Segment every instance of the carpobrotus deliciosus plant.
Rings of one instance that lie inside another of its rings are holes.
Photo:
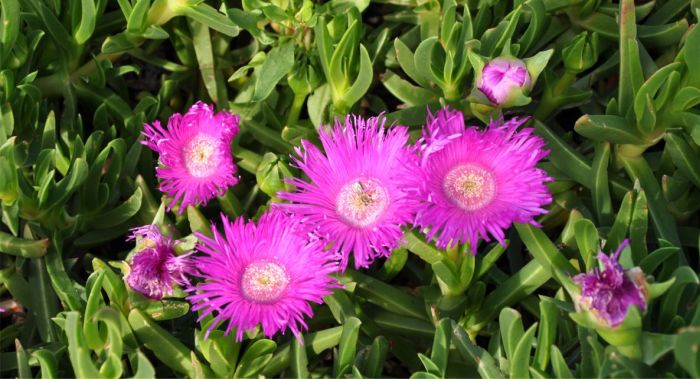
[[[234,1],[206,0],[1,0],[0,9],[0,375],[21,377],[484,377],[700,377],[700,29],[696,27],[700,3],[694,0],[528,0]]]

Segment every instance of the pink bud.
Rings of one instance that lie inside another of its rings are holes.
[[[491,61],[484,67],[480,78],[477,83],[478,89],[486,95],[491,102],[497,105],[501,105],[507,101],[511,96],[513,91],[530,85],[530,77],[525,65],[521,60],[505,58],[496,58]]]

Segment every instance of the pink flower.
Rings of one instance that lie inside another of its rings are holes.
[[[225,333],[229,333],[235,326],[237,340],[241,341],[246,330],[251,331],[260,323],[264,335],[270,337],[289,328],[296,337],[300,339],[300,329],[305,328],[304,317],[314,315],[309,302],[322,303],[324,295],[330,294],[332,289],[340,286],[330,275],[338,270],[338,266],[334,256],[325,252],[323,244],[317,240],[310,241],[300,224],[279,210],[274,210],[261,216],[257,224],[240,218],[232,223],[222,214],[223,235],[213,226],[213,239],[197,233],[202,243],[196,248],[205,255],[198,256],[196,262],[199,274],[205,281],[187,290],[195,292],[187,298],[193,303],[192,311],[203,310],[200,320],[210,314],[214,315],[215,321],[210,327],[207,334],[222,321],[229,321]]]
[[[230,143],[239,130],[238,123],[239,117],[224,111],[215,114],[212,106],[197,101],[184,116],[176,112],[169,118],[167,130],[162,128],[159,121],[154,121],[152,125],[145,124],[143,133],[146,138],[142,143],[160,154],[159,161],[162,166],[156,169],[157,176],[162,179],[159,189],[172,198],[168,206],[169,211],[178,201],[182,201],[179,211],[180,215],[187,206],[205,204],[213,198],[224,194],[228,187],[235,185],[239,180],[235,175],[237,169],[231,153]]]
[[[577,275],[572,279],[581,286],[581,295],[579,299],[579,306],[591,311],[595,317],[602,321],[606,326],[615,327],[623,322],[630,306],[636,305],[642,312],[646,310],[647,304],[646,298],[647,288],[643,273],[636,267],[630,270],[625,271],[617,261],[622,250],[629,245],[629,241],[625,240],[613,255],[609,257],[602,252],[598,253],[598,260],[604,265],[602,270],[595,268],[590,272]]]
[[[172,294],[174,284],[182,285],[189,284],[185,274],[191,274],[192,270],[188,258],[189,254],[176,256],[173,249],[173,243],[171,239],[162,235],[157,225],[146,225],[132,230],[132,234],[127,240],[135,240],[138,236],[143,249],[134,255],[130,264],[130,270],[125,279],[131,289],[153,299],[159,299]]]
[[[408,225],[414,217],[416,204],[415,195],[419,181],[417,159],[413,148],[407,146],[408,139],[407,128],[403,127],[384,128],[385,119],[374,117],[366,120],[358,116],[347,116],[344,124],[338,119],[330,131],[321,130],[320,135],[323,151],[307,141],[302,142],[303,148],[296,150],[299,156],[294,163],[309,177],[310,182],[295,178],[289,182],[297,187],[296,193],[279,193],[280,198],[292,201],[292,204],[279,204],[302,219],[321,237],[333,245],[333,250],[341,252],[342,258],[341,266],[345,270],[351,253],[353,254],[355,267],[367,267],[378,257],[387,257],[401,244],[404,233],[402,227]]]
[[[419,196],[421,202],[416,218],[416,225],[425,232],[429,240],[435,239],[438,247],[445,247],[452,243],[469,243],[474,254],[480,237],[488,242],[491,236],[504,245],[505,231],[514,222],[525,222],[538,225],[534,220],[536,216],[547,212],[543,207],[551,202],[551,196],[544,182],[552,181],[543,170],[536,168],[536,164],[549,153],[544,149],[544,141],[533,134],[533,129],[517,130],[527,119],[494,120],[485,130],[465,126],[462,112],[443,109],[435,116],[430,116],[424,131],[424,137],[419,141],[421,153],[421,168],[425,178]]]
[[[503,105],[523,89],[529,90],[530,82],[530,75],[524,62],[514,58],[506,58],[500,57],[492,60],[485,65],[477,82],[477,87],[493,104],[498,106]]]

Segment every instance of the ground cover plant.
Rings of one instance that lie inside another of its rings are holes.
[[[269,0],[1,0],[0,9],[0,374],[4,377],[351,377],[482,378],[700,377],[700,216],[700,55],[699,2],[694,0],[619,1],[599,0]]]

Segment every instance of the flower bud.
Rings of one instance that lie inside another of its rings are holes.
[[[589,34],[588,32],[583,32],[574,38],[567,46],[563,48],[562,53],[564,65],[567,70],[577,73],[587,70],[596,63],[598,56],[598,34],[596,33]]]
[[[511,99],[524,89],[529,90],[531,82],[529,74],[524,63],[520,60],[513,58],[509,58],[499,57],[487,63],[483,69],[477,83],[477,87],[494,105],[504,105]]]
[[[495,58],[487,62],[480,56],[470,51],[469,58],[475,72],[475,85],[470,97],[474,102],[499,108],[527,105],[531,100],[528,95],[539,75],[546,65],[553,51],[548,50],[539,53],[532,57],[520,59],[507,55]]]

